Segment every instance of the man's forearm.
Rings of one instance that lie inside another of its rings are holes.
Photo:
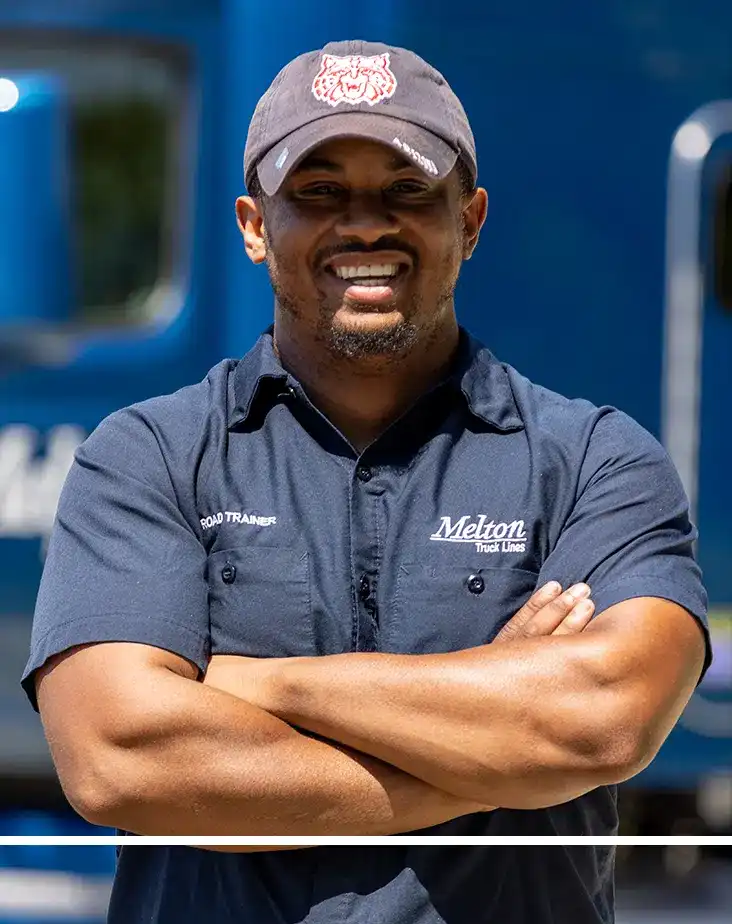
[[[570,716],[556,707],[557,694],[587,686],[587,666],[574,658],[563,658],[564,644],[553,649],[548,665],[536,657],[536,640],[576,638],[588,627],[594,610],[588,585],[576,584],[566,591],[551,581],[539,588],[502,629],[491,645],[463,653],[435,656],[343,655],[312,659],[262,659],[216,654],[208,666],[204,682],[254,704],[290,722],[376,756],[444,789],[482,802],[522,808],[554,804],[598,785],[598,764],[587,756],[594,753],[585,713],[581,715],[579,761],[577,755],[576,722],[557,735],[554,726]],[[547,719],[536,729],[530,720],[533,707]],[[551,695],[537,700],[536,694],[547,681]],[[534,648],[515,647],[529,639],[534,640]],[[589,697],[581,706],[590,707]]]
[[[607,710],[608,696],[595,696],[596,683],[581,652],[593,644],[589,633],[583,641],[561,637],[525,640],[506,646],[491,646],[443,655],[348,654],[317,658],[297,658],[278,662],[271,703],[262,703],[286,721],[371,754],[433,784],[468,798],[514,808],[532,808],[564,802],[609,781],[619,771],[603,748],[616,726]]]
[[[479,809],[477,805],[458,799],[371,757],[351,753],[348,749],[304,736],[281,721],[229,695],[168,673],[162,674],[144,691],[147,701],[167,703],[162,711],[149,710],[140,725],[133,722],[122,728],[116,741],[106,743],[96,760],[109,782],[100,799],[101,809],[91,820],[140,834],[175,835],[274,835],[391,834],[436,824]]]

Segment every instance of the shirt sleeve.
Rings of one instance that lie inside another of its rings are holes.
[[[703,676],[711,662],[711,645],[707,619],[708,602],[694,550],[697,533],[689,518],[688,502],[678,475],[665,449],[642,427],[622,412],[610,409],[599,416],[588,443],[581,468],[575,503],[540,573],[539,586],[549,580],[557,580],[565,587],[583,580],[591,586],[597,614],[622,601],[643,596],[665,598],[685,608],[699,623],[705,637],[706,655]]]
[[[33,706],[37,709],[33,674],[49,657],[80,644],[110,642],[142,643],[175,652],[204,669],[209,650],[209,626],[205,552],[195,532],[180,511],[171,477],[155,434],[139,410],[130,407],[104,420],[78,451],[62,491],[35,608],[30,655],[21,682]]]

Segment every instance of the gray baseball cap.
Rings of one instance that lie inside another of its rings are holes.
[[[446,177],[461,157],[474,182],[478,172],[474,138],[464,108],[442,75],[416,54],[406,49],[364,41],[331,42],[320,50],[306,53],[292,60],[278,75],[257,104],[249,129],[244,160],[245,182],[249,188],[255,172],[266,195],[274,195],[289,172],[320,144],[334,139],[363,138],[379,141],[415,161],[426,174],[439,178]]]

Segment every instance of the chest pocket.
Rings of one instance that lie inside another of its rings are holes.
[[[209,558],[208,580],[212,654],[235,654],[257,657],[280,657],[308,656],[316,654],[312,621],[308,553],[300,550],[259,547],[241,547],[215,552]]]
[[[393,616],[382,630],[381,649],[393,653],[442,653],[483,645],[492,641],[503,626],[521,607],[535,590],[538,576],[535,572],[520,569],[475,567],[456,565],[428,565],[420,563],[404,563],[399,567]]]

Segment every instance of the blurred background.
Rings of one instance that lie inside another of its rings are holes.
[[[111,888],[114,865],[114,847],[14,847],[0,847],[0,924],[103,924]],[[694,848],[679,846],[661,851],[646,847],[638,847],[631,853],[620,852],[618,868],[618,891],[616,924],[729,924],[732,901],[732,880],[729,861],[711,852],[699,859]],[[547,847],[541,849],[556,850],[561,848]]]
[[[683,478],[701,534],[698,550],[710,596],[717,660],[659,757],[622,792],[623,834],[731,834],[732,828],[732,427],[732,7],[723,0],[565,0],[560,4],[469,0],[453,12],[436,0],[382,0],[377,5],[285,0],[264,4],[227,0],[0,0],[0,834],[89,833],[66,805],[53,772],[37,718],[17,685],[26,658],[32,611],[57,498],[75,448],[103,417],[117,408],[198,380],[223,356],[241,355],[270,322],[273,301],[264,271],[248,264],[234,223],[233,201],[242,190],[241,159],[250,114],[275,73],[293,56],[337,38],[364,37],[411,47],[443,71],[466,106],[477,138],[481,181],[490,195],[489,217],[476,256],[465,268],[458,295],[459,318],[503,359],[551,389],[622,408],[665,442]],[[113,852],[7,848],[0,856],[0,920],[94,920],[104,903]],[[725,857],[646,848],[623,861],[623,907],[640,922],[657,892],[674,899],[664,921],[698,920],[720,899]],[[47,882],[58,907],[41,907]]]

